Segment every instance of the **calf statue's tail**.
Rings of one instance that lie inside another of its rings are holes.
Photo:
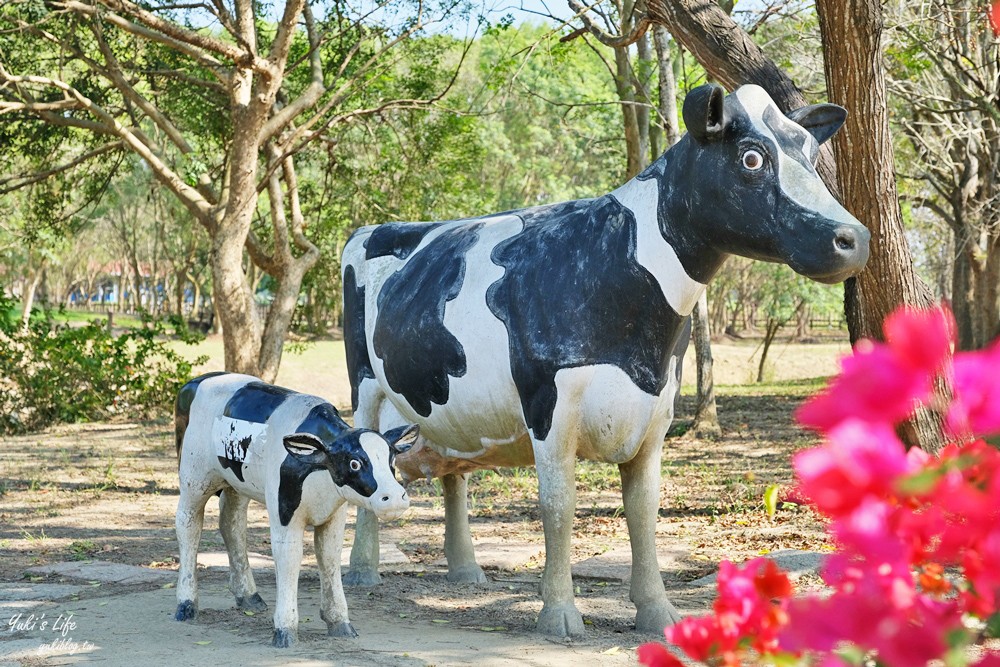
[[[176,448],[179,464],[184,437],[189,421],[191,407],[201,383],[209,378],[225,374],[224,372],[211,372],[197,377],[184,384],[178,393],[175,405],[175,436]]]

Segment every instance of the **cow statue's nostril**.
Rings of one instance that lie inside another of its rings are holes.
[[[856,249],[856,237],[852,230],[839,230],[835,239],[836,248],[842,251],[850,251]]]

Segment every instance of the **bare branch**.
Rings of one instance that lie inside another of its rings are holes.
[[[5,194],[47,179],[60,173],[68,171],[93,158],[113,150],[124,148],[124,143],[119,141],[106,144],[87,152],[68,162],[49,169],[28,175],[10,176],[0,180],[0,194]]]
[[[569,6],[583,22],[588,31],[603,44],[615,48],[621,48],[629,46],[639,40],[647,31],[652,24],[650,17],[644,13],[637,13],[635,24],[630,32],[624,35],[613,35],[601,27],[587,14],[593,6],[589,7],[576,0],[567,0]],[[561,42],[568,41],[582,35],[581,31],[577,30],[561,38]]]

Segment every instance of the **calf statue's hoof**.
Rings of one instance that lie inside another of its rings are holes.
[[[193,620],[197,614],[197,607],[195,603],[189,599],[178,604],[178,605],[175,615],[175,621],[182,621]]]
[[[278,648],[287,648],[293,645],[297,639],[295,630],[281,629],[275,628],[272,641],[272,646]]]
[[[446,576],[448,581],[454,583],[461,583],[482,584],[487,582],[488,580],[481,567],[474,563],[472,565],[454,568],[450,568]]]
[[[328,636],[346,638],[354,638],[358,637],[358,633],[350,622],[342,622],[338,623],[328,623]]]
[[[344,586],[355,587],[371,587],[381,584],[381,578],[377,569],[367,569],[353,568],[342,575],[342,582]]]
[[[265,602],[258,593],[254,593],[251,597],[236,597],[237,607],[242,610],[251,611],[257,613],[266,611],[268,608]]]
[[[657,636],[662,636],[664,628],[675,624],[682,619],[676,608],[666,599],[637,607],[636,624],[636,630],[641,633]]]
[[[538,632],[546,635],[558,637],[570,637],[584,635],[584,625],[582,616],[572,602],[567,604],[555,605],[545,604],[538,618],[536,628]]]

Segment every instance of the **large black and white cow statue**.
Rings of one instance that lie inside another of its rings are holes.
[[[194,619],[198,603],[196,563],[206,501],[214,494],[220,493],[220,526],[230,561],[230,586],[240,608],[261,612],[267,608],[256,589],[246,552],[247,506],[251,498],[267,505],[277,584],[273,645],[286,648],[297,639],[297,590],[305,527],[315,525],[315,546],[321,582],[321,614],[331,636],[358,636],[349,620],[341,579],[340,566],[347,502],[387,520],[399,517],[410,505],[406,492],[394,477],[393,458],[416,440],[418,427],[403,424],[383,434],[346,425],[334,407],[321,398],[270,385],[248,375],[213,373],[194,378],[180,390],[176,405],[176,433],[179,461],[180,495],[175,522],[180,551],[176,620]]]
[[[574,465],[577,457],[618,464],[632,551],[631,600],[637,605],[636,629],[656,634],[679,617],[665,593],[656,558],[654,536],[659,504],[661,449],[672,416],[689,315],[707,284],[730,254],[786,264],[811,279],[833,284],[859,272],[867,262],[869,234],[829,193],[814,169],[820,145],[838,130],[847,115],[843,108],[825,103],[782,114],[762,88],[748,84],[727,97],[721,86],[705,85],[690,92],[682,110],[688,134],[638,176],[606,196],[451,222],[386,224],[359,229],[344,248],[345,340],[357,425],[377,429],[414,422],[421,426],[421,441],[397,462],[403,477],[442,476],[446,498],[446,550],[450,580],[481,581],[484,577],[474,558],[465,505],[465,472],[479,467],[536,465],[546,550],[538,631],[559,636],[581,634],[585,625],[574,603],[570,566],[570,540],[575,507]],[[347,583],[370,583],[377,580],[377,522],[361,513]]]

